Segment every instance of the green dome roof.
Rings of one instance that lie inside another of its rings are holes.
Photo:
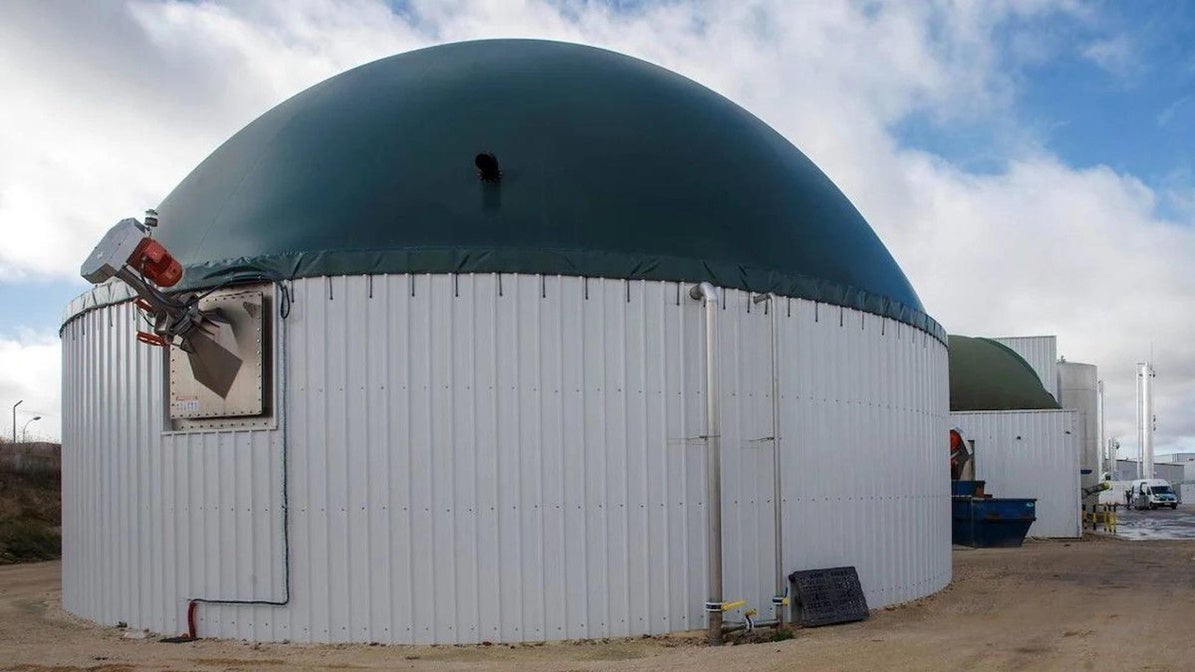
[[[893,317],[945,338],[941,328],[928,317],[906,277],[857,210],[813,163],[774,130],[729,100],[668,70],[609,51],[571,44],[530,40],[491,40],[443,45],[386,58],[335,76],[280,104],[234,135],[193,171],[160,205],[159,237],[188,269],[182,287],[196,288],[240,278],[412,272],[513,272],[682,281],[709,281],[720,286],[813,299]],[[480,180],[474,157],[485,152],[496,156],[502,176],[496,183]]]
[[[1061,406],[1043,386],[1036,372],[1021,356],[1003,344],[990,339],[950,335],[948,339],[949,357],[950,411],[979,411],[1057,409]]]

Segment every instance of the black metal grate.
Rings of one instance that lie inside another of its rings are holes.
[[[796,619],[802,626],[813,627],[868,619],[869,612],[856,569],[852,567],[843,567],[796,571],[788,576],[794,587],[795,607],[797,611]]]

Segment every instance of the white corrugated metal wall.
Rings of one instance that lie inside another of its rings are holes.
[[[991,339],[1007,346],[1023,358],[1036,372],[1044,387],[1057,401],[1060,397],[1057,364],[1057,336],[1045,336],[1011,337],[998,337]]]
[[[951,423],[963,430],[967,439],[975,441],[976,479],[986,481],[985,491],[996,498],[1037,498],[1036,512],[1037,520],[1030,529],[1029,537],[1081,537],[1079,442],[1076,413],[1072,410],[1027,410],[988,412],[958,412],[950,414]]]
[[[701,307],[676,283],[507,275],[317,277],[293,282],[294,306],[279,335],[286,365],[286,429],[164,433],[162,353],[134,342],[136,316],[128,303],[89,311],[64,325],[64,604],[70,611],[101,622],[123,621],[159,632],[180,632],[187,598],[278,599],[284,595],[280,456],[289,454],[292,601],[287,607],[202,605],[200,634],[263,640],[421,642],[519,641],[658,633],[703,627],[705,569]],[[786,570],[856,564],[872,606],[913,599],[949,583],[949,487],[945,452],[948,397],[946,347],[912,327],[872,315],[799,300],[779,299]],[[720,317],[726,595],[767,611],[772,588],[770,316],[743,291],[727,291]]]

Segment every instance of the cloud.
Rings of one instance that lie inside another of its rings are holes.
[[[1082,56],[1116,77],[1125,78],[1135,73],[1139,66],[1132,44],[1128,37],[1124,35],[1119,35],[1114,37],[1095,40],[1086,45],[1081,52]]]
[[[863,212],[906,270],[931,314],[953,332],[986,335],[1055,333],[1068,360],[1096,363],[1108,384],[1109,432],[1134,443],[1133,364],[1157,348],[1160,447],[1192,441],[1195,425],[1182,414],[1194,401],[1195,355],[1184,347],[1195,323],[1188,310],[1195,292],[1187,264],[1195,252],[1192,220],[1168,221],[1157,215],[1159,196],[1134,176],[1102,167],[1074,169],[1040,147],[1015,119],[1020,67],[1044,62],[1059,44],[1057,23],[1092,21],[1090,7],[1069,2],[1028,1],[880,3],[700,2],[646,3],[623,7],[597,2],[571,4],[526,0],[413,0],[397,10],[371,0],[302,0],[287,3],[137,2],[0,5],[0,89],[15,93],[0,125],[0,223],[12,244],[0,250],[0,281],[31,275],[71,275],[94,240],[114,221],[155,203],[214,147],[267,108],[323,78],[382,56],[440,42],[499,36],[545,37],[605,46],[664,65],[719,91],[773,125],[821,166]],[[991,125],[1003,171],[978,174],[901,142],[894,128],[914,116],[939,124]],[[1126,38],[1089,43],[1083,54],[1114,74],[1131,72],[1135,57]]]
[[[285,3],[137,2],[87,3],[81,6],[51,3],[5,4],[0,13],[0,88],[14,94],[0,128],[0,222],[16,233],[0,252],[0,279],[36,274],[73,275],[93,240],[115,221],[153,205],[216,145],[268,108],[321,79],[376,58],[438,42],[497,36],[539,36],[606,46],[665,65],[701,81],[800,135],[801,146],[815,157],[838,155],[846,135],[858,138],[860,144],[889,144],[884,127],[917,110],[945,117],[988,113],[1007,104],[1012,83],[996,66],[997,52],[985,38],[1005,15],[1044,12],[1036,3],[995,3],[949,13],[916,2],[873,10],[825,2],[795,6],[781,2],[642,5],[622,12],[597,2],[564,7],[544,1],[416,1],[401,14],[374,0],[300,0]]]
[[[158,203],[210,151],[247,122],[282,99],[341,70],[415,44],[413,38],[405,40],[401,22],[377,3],[295,3],[241,6],[242,15],[214,3],[7,3],[0,7],[0,87],[6,98],[0,125],[0,222],[7,242],[0,250],[0,281],[36,276],[72,276],[95,241],[112,223]]]
[[[57,336],[52,333],[37,333],[25,331],[15,338],[0,338],[0,370],[5,374],[0,379],[0,399],[5,400],[5,407],[1,409],[0,433],[6,441],[12,438],[11,405],[19,400],[24,400],[17,408],[17,440],[26,423],[36,416],[42,416],[40,420],[28,424],[28,437],[58,440],[60,433],[60,381],[61,359]]]
[[[1168,105],[1154,117],[1157,127],[1164,127],[1170,124],[1178,113],[1190,102],[1195,100],[1195,95],[1186,95],[1177,99]]]
[[[1185,344],[1195,320],[1182,307],[1195,299],[1195,278],[1185,260],[1195,258],[1195,229],[1154,217],[1156,195],[1138,179],[1101,167],[1075,171],[1047,155],[1017,157],[1001,175],[974,177],[932,156],[908,152],[902,158],[909,184],[905,202],[871,202],[866,193],[859,200],[873,221],[883,213],[904,211],[921,225],[890,239],[891,247],[903,263],[928,306],[952,331],[983,335],[1058,334],[1060,353],[1071,360],[1098,364],[1108,394],[1108,434],[1135,446],[1135,363],[1156,352],[1159,433],[1157,444],[1164,449],[1195,435],[1195,421],[1185,409],[1195,396],[1195,362]]]

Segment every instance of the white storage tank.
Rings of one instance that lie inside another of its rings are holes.
[[[186,632],[190,616],[199,635],[274,641],[431,643],[512,642],[662,633],[703,628],[715,576],[725,602],[743,600],[766,616],[787,571],[854,564],[872,608],[932,594],[950,581],[946,339],[876,235],[843,195],[803,154],[749,113],[691,81],[644,62],[602,50],[553,42],[498,40],[440,46],[384,59],[322,82],[264,114],[216,150],[159,205],[155,237],[186,269],[173,295],[211,319],[220,356],[137,342],[145,326],[126,283],[104,283],[69,306],[64,326],[63,606],[84,618],[165,633]],[[722,543],[710,545],[712,512],[721,512]],[[708,477],[721,476],[720,501],[710,508]]]
[[[1098,371],[1095,365],[1060,360],[1057,365],[1058,375],[1059,403],[1064,408],[1076,411],[1077,432],[1080,449],[1080,457],[1081,481],[1084,488],[1096,486],[1100,479],[1100,460],[1098,410]]]

